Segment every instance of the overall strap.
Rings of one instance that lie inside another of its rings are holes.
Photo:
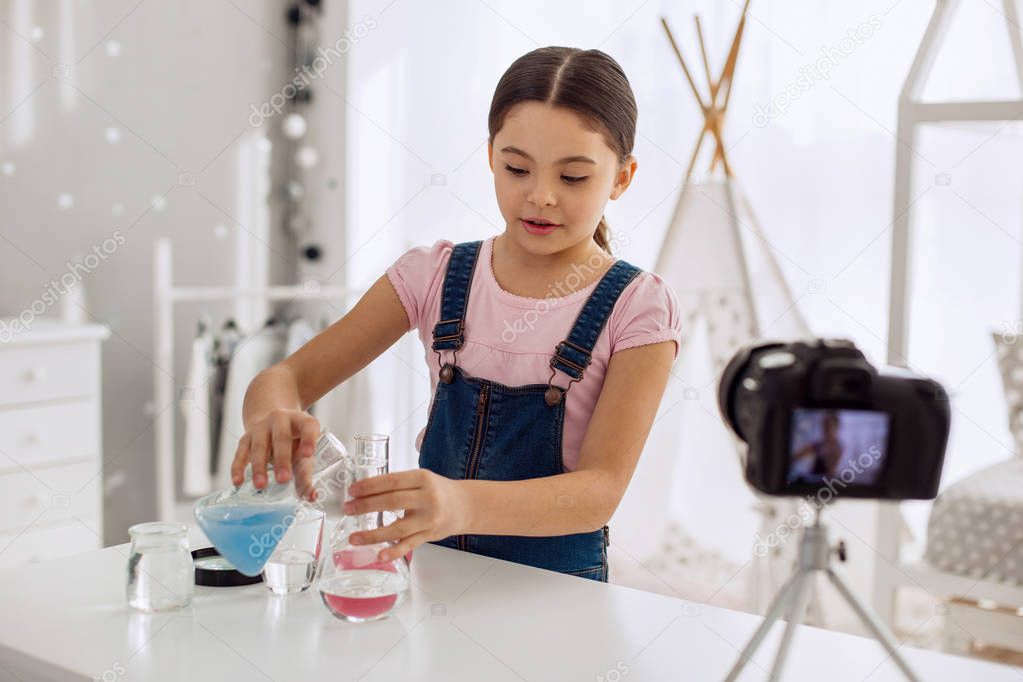
[[[604,275],[578,315],[567,338],[557,345],[549,364],[552,369],[551,381],[558,369],[573,378],[569,385],[581,379],[584,371],[591,361],[592,350],[613,309],[615,304],[623,291],[643,270],[622,260],[617,260]],[[557,404],[566,390],[552,385],[548,381],[549,387],[545,395],[549,405]]]
[[[463,331],[470,289],[482,241],[459,243],[453,247],[443,285],[440,314],[440,320],[434,325],[432,349],[440,356],[440,351],[449,349],[455,351],[461,348],[464,342]]]

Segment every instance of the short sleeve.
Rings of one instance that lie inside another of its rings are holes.
[[[611,353],[631,348],[670,340],[675,341],[674,359],[678,357],[682,340],[682,321],[681,308],[675,292],[658,274],[644,271],[624,291],[609,321],[609,332],[611,336]]]
[[[394,288],[405,310],[410,322],[410,330],[419,327],[426,314],[428,301],[435,295],[443,280],[443,276],[454,244],[447,240],[438,240],[431,246],[418,246],[407,251],[395,260],[386,271],[386,275]]]

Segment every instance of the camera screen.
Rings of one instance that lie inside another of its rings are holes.
[[[877,484],[887,456],[890,415],[886,412],[866,410],[795,408],[793,412],[789,448],[789,464],[785,480],[788,485],[837,483],[850,486],[864,486]]]

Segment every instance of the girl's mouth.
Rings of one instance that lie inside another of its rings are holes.
[[[547,224],[535,223],[528,220],[522,219],[521,223],[525,230],[531,234],[540,235],[550,234],[561,225],[553,224]]]

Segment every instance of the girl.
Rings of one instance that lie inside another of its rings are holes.
[[[488,154],[505,231],[486,240],[455,244],[446,240],[404,252],[347,314],[291,356],[255,377],[246,394],[243,413],[246,428],[231,468],[237,484],[250,460],[257,487],[266,484],[268,457],[280,482],[288,481],[294,467],[300,489],[309,490],[308,462],[321,427],[304,409],[373,360],[409,330],[417,328],[426,350],[433,392],[427,424],[416,437],[420,468],[354,483],[345,513],[404,509],[404,517],[380,529],[353,535],[353,543],[397,542],[380,557],[393,559],[426,542],[607,582],[608,521],[623,496],[651,426],[682,337],[677,300],[662,279],[613,256],[603,212],[608,199],[618,199],[630,184],[638,166],[632,154],[638,112],[628,80],[617,62],[601,51],[547,46],[518,58],[499,81],[490,109]]]
[[[819,440],[810,443],[793,453],[789,479],[818,484],[836,476],[838,467],[844,452],[844,447],[839,437],[840,427],[840,418],[836,411],[828,411],[823,414],[822,425],[823,437]]]

